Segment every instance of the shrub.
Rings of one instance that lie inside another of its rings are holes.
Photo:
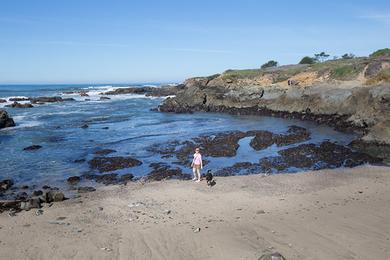
[[[299,63],[300,64],[312,64],[316,63],[316,59],[308,56],[304,56],[306,57],[303,57]]]
[[[342,59],[351,59],[355,58],[355,55],[351,53],[344,53],[346,54],[342,55]]]
[[[278,66],[278,62],[273,60],[271,60],[261,66],[261,69],[263,69],[271,67],[276,67]]]
[[[374,52],[370,55],[370,57],[375,58],[383,56],[390,56],[390,49],[388,48],[383,48],[385,49],[380,49]]]

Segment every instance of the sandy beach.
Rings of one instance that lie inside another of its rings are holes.
[[[279,252],[287,259],[390,259],[390,168],[382,166],[363,166],[351,169],[324,170],[295,174],[284,174],[267,176],[257,175],[216,178],[217,184],[211,188],[207,187],[206,182],[198,183],[174,180],[148,183],[130,182],[126,185],[104,187],[94,192],[50,206],[45,205],[41,216],[34,210],[19,213],[12,218],[6,213],[0,214],[0,259],[257,259],[264,253]]]

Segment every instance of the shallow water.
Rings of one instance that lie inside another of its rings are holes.
[[[61,186],[66,178],[90,171],[88,163],[74,163],[75,160],[82,159],[90,160],[94,157],[93,153],[102,149],[112,149],[118,151],[107,156],[132,156],[144,162],[141,166],[118,171],[118,173],[132,173],[136,176],[143,176],[151,171],[149,164],[153,162],[166,162],[170,164],[176,161],[176,158],[162,159],[146,149],[153,144],[169,142],[175,140],[184,141],[200,135],[235,130],[247,131],[252,130],[266,130],[276,133],[281,133],[287,131],[289,125],[303,126],[311,132],[311,139],[304,142],[311,143],[319,143],[327,139],[342,144],[348,144],[355,136],[351,134],[341,133],[325,126],[319,126],[313,123],[279,118],[248,116],[235,116],[223,114],[207,113],[181,114],[160,113],[153,111],[163,99],[130,94],[126,95],[110,96],[111,100],[105,101],[99,101],[99,93],[117,88],[118,86],[103,86],[63,85],[59,86],[0,86],[0,98],[7,98],[17,96],[51,96],[60,95],[64,98],[70,97],[75,98],[76,102],[68,102],[40,105],[28,109],[6,108],[17,124],[15,128],[0,129],[0,179],[12,178],[19,184],[48,184]],[[257,162],[263,157],[276,155],[279,150],[298,145],[302,143],[281,147],[275,145],[260,151],[254,151],[249,145],[251,137],[240,139],[236,158],[204,158],[211,162],[204,168],[215,170],[230,166],[237,162]],[[62,94],[62,92],[82,89],[89,90],[90,97],[81,97],[77,94]],[[42,145],[42,149],[35,151],[23,151],[23,148],[34,144]],[[83,124],[88,124],[90,128],[84,129],[80,128]],[[191,173],[190,169],[183,168],[185,173]]]

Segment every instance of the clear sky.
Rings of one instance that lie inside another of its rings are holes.
[[[390,0],[338,0],[316,1],[310,0],[292,1],[274,0],[270,1],[250,0],[231,1],[227,0],[133,0],[0,0],[0,83],[118,83],[141,82],[174,82],[181,81],[188,77],[213,74],[232,68],[255,68],[272,58],[283,64],[297,63],[302,56],[324,51],[332,55],[340,55],[349,52],[359,55],[367,55],[375,49],[390,47]]]

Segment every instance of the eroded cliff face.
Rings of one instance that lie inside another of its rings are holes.
[[[192,78],[185,81],[181,89],[174,98],[168,98],[160,105],[159,110],[165,112],[182,112],[203,111],[224,112],[238,114],[251,114],[298,118],[305,120],[311,120],[330,125],[343,130],[354,130],[362,134],[361,141],[365,142],[390,145],[390,82],[382,74],[387,74],[390,67],[390,58],[384,58],[372,59],[366,58],[344,61],[335,61],[312,65],[293,65],[263,70],[227,71],[222,74],[205,77]]]

